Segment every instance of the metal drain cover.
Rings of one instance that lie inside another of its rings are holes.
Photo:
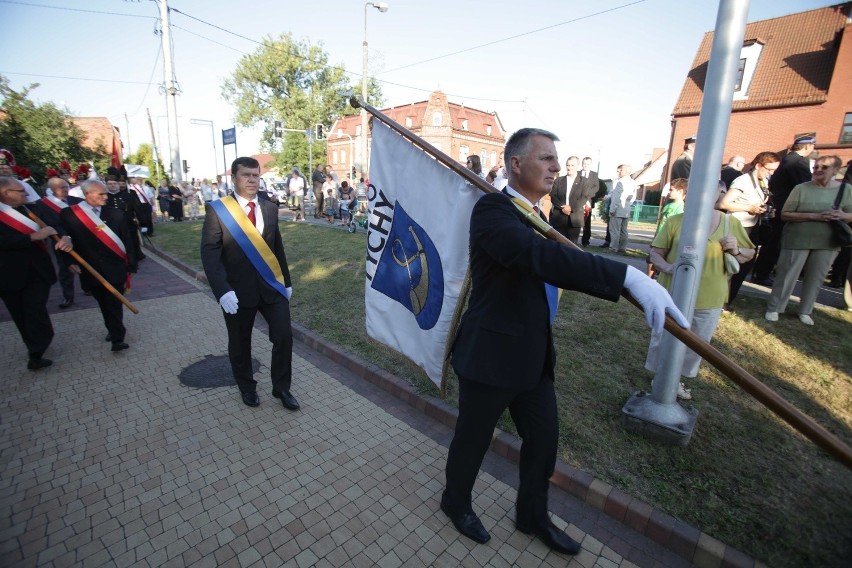
[[[237,385],[231,369],[230,361],[227,355],[207,355],[204,359],[188,366],[181,371],[178,378],[182,384],[195,388],[213,388]],[[254,374],[259,370],[260,364],[257,359],[252,358],[252,370]]]

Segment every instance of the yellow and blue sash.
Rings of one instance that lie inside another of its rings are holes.
[[[255,226],[249,221],[248,216],[233,196],[228,196],[218,200],[212,201],[209,205],[215,212],[265,282],[289,300],[290,295],[278,260]],[[258,206],[257,214],[262,214]]]

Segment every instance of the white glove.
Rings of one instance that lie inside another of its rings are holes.
[[[292,287],[286,287],[285,290],[285,297],[290,301],[292,294]]]
[[[238,299],[234,291],[229,291],[220,297],[219,301],[220,305],[225,312],[232,315],[237,313],[238,309]]]
[[[665,314],[667,311],[682,328],[689,328],[689,323],[674,303],[667,290],[658,283],[639,270],[631,266],[627,266],[624,282],[624,286],[644,309],[647,324],[656,334],[663,331],[665,320]]]

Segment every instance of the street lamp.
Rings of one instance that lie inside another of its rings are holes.
[[[368,83],[367,79],[368,67],[367,17],[367,9],[370,5],[383,13],[388,10],[388,4],[384,2],[366,2],[364,9],[364,40],[362,46],[363,55],[362,66],[362,100],[367,103],[368,91]],[[361,172],[364,177],[367,177],[367,113],[362,107],[361,112],[361,161],[362,163]]]

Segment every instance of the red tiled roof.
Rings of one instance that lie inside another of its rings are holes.
[[[454,130],[463,131],[462,120],[468,120],[466,132],[504,140],[505,134],[496,113],[484,111],[446,101],[450,116],[450,123]],[[426,100],[395,107],[381,109],[382,113],[401,125],[406,126],[406,119],[410,117],[412,122],[408,129],[414,131],[420,130],[424,125],[425,112],[430,101]],[[336,139],[338,130],[355,137],[356,127],[360,125],[360,114],[339,118],[332,126],[330,133],[332,139]],[[439,90],[431,95],[445,97]],[[492,126],[491,135],[487,134],[487,125]],[[447,126],[446,121],[443,126]]]
[[[746,99],[733,101],[733,111],[820,103],[825,101],[834,69],[840,38],[845,27],[852,2],[841,4],[747,24],[744,38],[745,42],[758,41],[764,46]],[[713,36],[713,32],[706,32],[673,112],[674,116],[696,114],[700,110]]]

